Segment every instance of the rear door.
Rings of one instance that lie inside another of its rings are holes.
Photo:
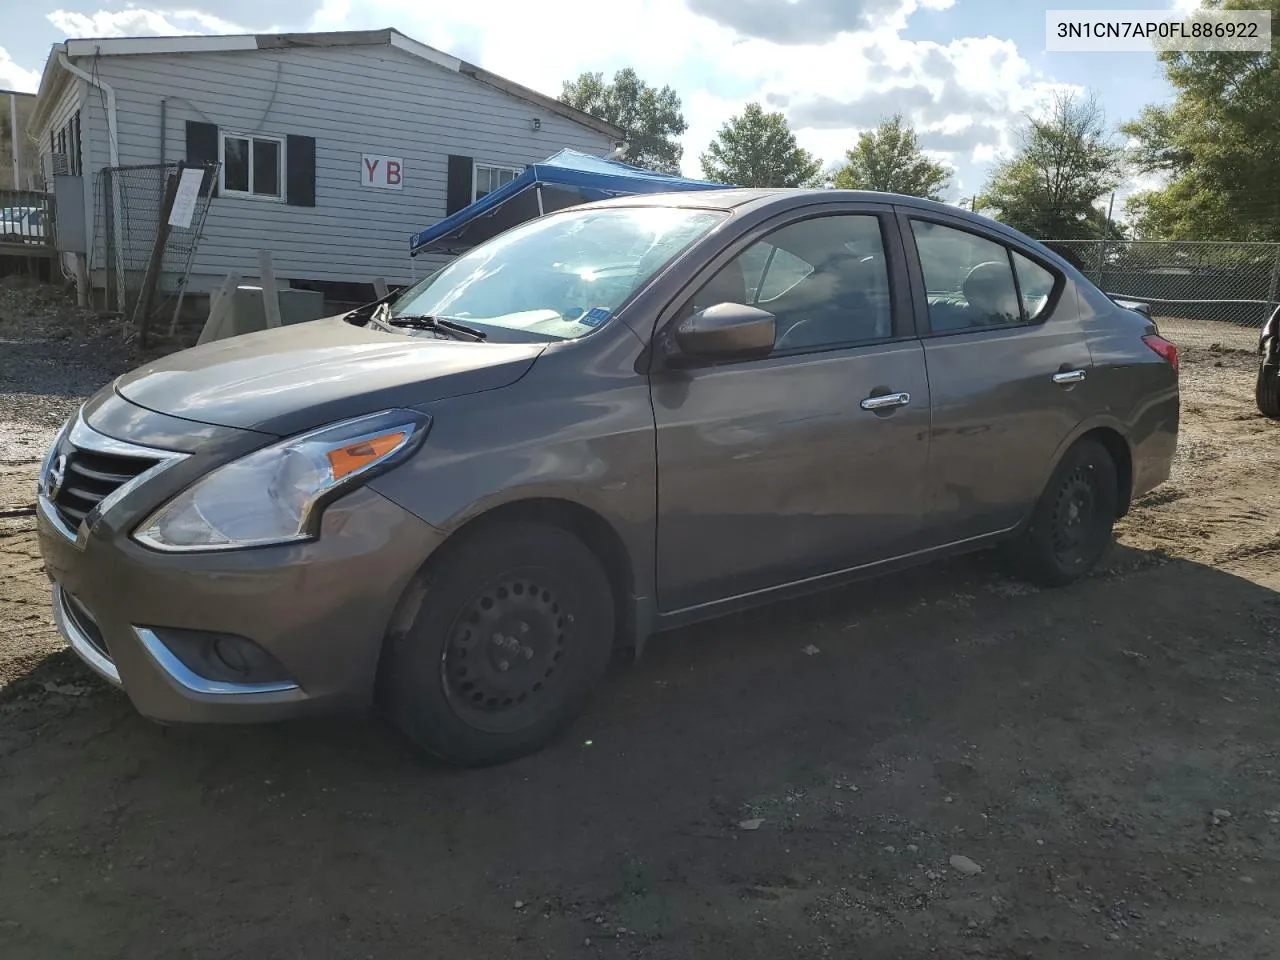
[[[1055,266],[997,233],[988,233],[966,220],[899,207],[899,220],[908,254],[918,326],[922,332],[932,403],[927,529],[934,544],[952,543],[1008,529],[1021,521],[1040,494],[1056,451],[1091,410],[1091,357],[1078,315],[1074,288]]]
[[[841,204],[820,215],[798,212],[763,225],[728,248],[704,270],[659,325],[658,337],[691,311],[723,302],[752,303],[775,314],[778,322],[775,353],[763,359],[679,369],[654,369],[651,384],[657,434],[658,483],[657,572],[659,606],[666,612],[702,606],[911,551],[918,541],[928,442],[929,392],[921,343],[914,337],[904,255],[890,206]]]

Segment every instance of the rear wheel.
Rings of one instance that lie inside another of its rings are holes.
[[[1259,368],[1256,389],[1256,400],[1258,408],[1264,416],[1271,419],[1280,420],[1280,361],[1269,366],[1264,362]]]
[[[521,521],[509,525],[492,525],[468,534],[433,560],[414,621],[404,636],[392,639],[384,658],[382,685],[384,704],[398,727],[417,745],[445,761],[467,766],[501,762],[536,751],[578,716],[609,661],[615,628],[613,598],[609,580],[594,553],[563,528]]]
[[[1100,442],[1087,438],[1080,441],[1067,452],[1037,503],[1027,527],[1010,546],[1009,554],[1019,575],[1046,586],[1060,586],[1073,582],[1088,573],[1105,557],[1110,548],[1119,499],[1117,470],[1109,452]]]

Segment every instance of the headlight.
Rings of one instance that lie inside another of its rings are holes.
[[[409,410],[394,410],[342,422],[276,443],[216,469],[164,505],[136,528],[133,539],[154,549],[173,552],[235,549],[308,539],[315,535],[322,506],[369,476],[402,461],[418,448],[430,422],[428,416]]]

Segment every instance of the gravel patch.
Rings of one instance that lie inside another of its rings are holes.
[[[39,460],[63,423],[86,397],[139,362],[117,321],[102,318],[76,306],[73,293],[60,287],[34,283],[22,278],[0,279],[0,463],[16,464]]]

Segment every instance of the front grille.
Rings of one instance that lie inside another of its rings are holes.
[[[53,506],[63,521],[74,531],[97,504],[123,485],[157,464],[159,459],[115,455],[80,449],[65,440],[59,453],[66,458],[62,483],[53,500]]]
[[[64,591],[63,596],[64,608],[73,625],[85,638],[94,649],[109,661],[113,660],[101,631],[92,617],[80,602],[74,597]]]

